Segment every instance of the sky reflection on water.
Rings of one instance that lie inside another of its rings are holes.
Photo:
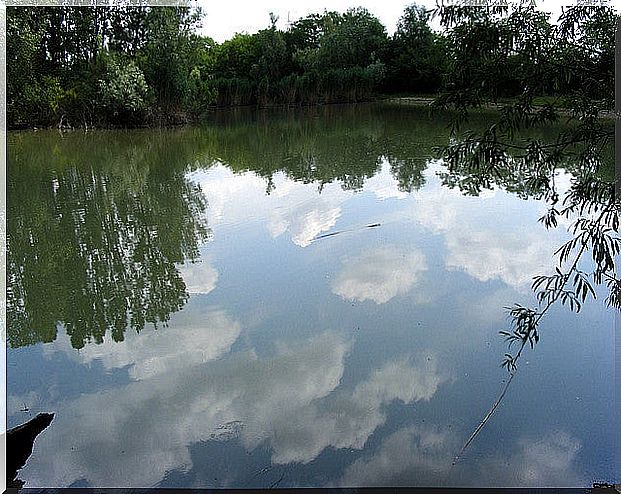
[[[613,477],[613,404],[600,399],[613,394],[614,338],[613,313],[600,302],[586,304],[579,316],[562,309],[551,310],[542,328],[542,341],[526,360],[506,401],[458,465],[450,466],[454,456],[495,398],[506,375],[499,366],[505,347],[497,332],[506,326],[504,305],[532,302],[531,277],[554,269],[553,253],[568,235],[562,227],[548,232],[538,221],[546,206],[497,188],[473,198],[442,185],[438,175],[443,163],[432,160],[427,149],[409,148],[409,134],[422,142],[442,140],[446,130],[406,109],[378,109],[352,115],[345,110],[312,117],[308,130],[298,116],[290,120],[233,121],[219,127],[168,132],[180,164],[166,163],[145,133],[110,133],[97,137],[133,156],[160,156],[136,161],[128,168],[94,164],[82,150],[84,165],[70,159],[41,164],[23,135],[9,169],[15,183],[19,164],[31,160],[28,178],[53,195],[30,196],[30,206],[18,202],[19,183],[10,184],[15,218],[31,218],[9,226],[9,261],[29,258],[36,251],[41,225],[61,224],[74,201],[62,210],[58,197],[77,198],[88,189],[89,166],[103,177],[94,202],[100,212],[80,242],[94,242],[113,216],[126,230],[125,248],[117,255],[100,242],[89,262],[109,267],[107,279],[128,287],[127,298],[140,286],[140,307],[157,316],[132,329],[98,337],[78,332],[82,315],[72,318],[70,290],[59,292],[56,305],[37,299],[36,276],[94,298],[108,288],[86,290],[90,281],[58,279],[56,259],[31,266],[15,278],[16,296],[8,317],[17,335],[8,354],[9,428],[27,418],[20,408],[56,412],[53,424],[38,438],[34,454],[20,475],[28,486],[127,486],[224,487],[410,485],[577,486]],[[350,166],[338,152],[359,138],[369,146]],[[165,286],[175,301],[172,305],[152,295]],[[107,320],[131,318],[132,302]],[[129,265],[138,271],[130,281],[120,275]],[[67,138],[57,153],[80,147]],[[334,170],[326,174],[329,151],[335,155]],[[33,207],[44,217],[41,224],[33,222]],[[241,134],[255,140],[232,146]],[[161,269],[142,269],[153,258]],[[119,201],[130,201],[125,218]],[[42,321],[57,321],[53,333]],[[258,165],[248,164],[246,156],[257,156]],[[29,242],[22,239],[27,231],[36,233]],[[568,175],[559,171],[559,181],[568,183]],[[80,338],[67,334],[68,324]]]

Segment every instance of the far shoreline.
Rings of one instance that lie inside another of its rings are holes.
[[[160,129],[199,125],[206,120],[206,116],[224,112],[234,111],[238,109],[253,110],[294,110],[325,107],[344,106],[352,106],[377,103],[388,103],[425,108],[434,111],[455,112],[454,108],[434,108],[433,104],[439,95],[401,95],[379,94],[376,98],[359,101],[321,102],[310,104],[295,105],[281,104],[258,105],[254,104],[242,105],[212,106],[199,116],[193,117],[183,114],[169,114],[152,118],[153,123],[143,122],[132,125],[93,125],[78,125],[74,126],[66,125],[32,126],[25,125],[8,127],[7,132],[20,132],[46,130],[58,130],[62,132],[77,130],[123,130]],[[503,108],[514,103],[518,99],[513,98],[495,102],[489,101],[478,107],[472,107],[468,109],[468,113],[475,114],[483,112],[497,113]],[[533,109],[540,109],[545,107],[545,101],[551,98],[547,96],[534,97]],[[562,107],[555,107],[554,110],[561,116],[568,117],[567,121],[571,120],[572,114],[570,110]],[[613,110],[606,112],[600,112],[599,118],[605,120],[614,120],[617,116]]]

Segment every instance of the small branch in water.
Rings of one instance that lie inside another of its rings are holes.
[[[532,323],[527,330],[521,337],[521,345],[515,357],[507,356],[511,360],[506,361],[510,376],[503,388],[499,396],[482,420],[468,439],[458,454],[453,460],[452,465],[455,465],[463,455],[465,451],[492,416],[504,398],[514,378],[517,371],[516,363],[520,358],[527,343],[531,343],[533,347],[532,334],[538,341],[537,328],[540,321],[550,308],[561,296],[572,272],[576,271],[578,263],[584,253],[588,248],[588,243],[583,239],[581,247],[566,275],[562,284],[556,291],[553,297],[549,298],[547,303],[541,312],[532,321]],[[606,207],[600,214],[595,223],[599,224],[607,211]]]
[[[491,417],[503,399],[508,390],[511,383],[514,377],[516,372],[512,372],[503,389],[501,393],[495,402],[481,422],[474,431],[464,445],[458,454],[453,460],[452,465],[456,464],[462,456],[465,451],[470,444],[475,438],[487,422]]]
[[[252,479],[253,479],[259,475],[267,473],[267,472],[273,468],[273,465],[270,465],[256,472],[255,473],[251,478]]]
[[[360,227],[343,230],[338,231],[317,236],[311,241],[313,241],[337,235],[339,234],[352,232],[368,228],[375,228],[381,226],[381,223],[374,223],[372,224],[371,224]]]

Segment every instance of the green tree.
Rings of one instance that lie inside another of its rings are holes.
[[[563,37],[549,22],[549,15],[525,4],[508,11],[508,7],[444,7],[438,12],[447,32],[449,60],[445,87],[440,101],[462,111],[474,106],[479,106],[486,100],[496,100],[500,97],[528,94],[532,96],[545,94],[551,78],[557,75],[551,65],[556,50],[563,45]]]
[[[324,33],[318,51],[316,64],[318,69],[336,69],[357,67],[366,67],[382,60],[388,39],[386,30],[379,20],[362,7],[348,10],[338,18],[328,17],[325,22],[332,21],[333,25]]]
[[[218,93],[218,105],[235,105],[255,103],[256,85],[250,78],[254,63],[257,58],[256,44],[253,36],[246,34],[236,34],[234,37],[217,46],[214,51],[213,71],[214,75],[214,85]]]
[[[139,51],[143,48],[148,40],[147,34],[148,30],[147,22],[149,18],[149,9],[145,7],[117,7],[107,9],[109,17],[109,27],[107,32],[109,37],[108,46],[109,50],[115,52],[124,54],[130,57],[135,57]]]
[[[28,125],[31,121],[49,120],[57,108],[62,95],[59,78],[51,75],[45,71],[46,57],[44,43],[46,24],[44,15],[34,9],[7,7],[7,45],[6,49],[7,63],[7,119],[9,126],[19,126]]]
[[[434,33],[429,25],[430,14],[424,7],[413,4],[406,8],[397,25],[396,31],[390,42],[387,57],[387,79],[383,86],[390,91],[431,92],[436,92],[440,87],[448,60],[446,56],[446,41],[441,35]]]
[[[124,122],[119,116],[119,102],[112,104],[113,80],[121,81],[121,73],[135,78],[132,91],[116,96],[125,97],[132,93],[143,95],[136,66],[141,70],[148,85],[152,87],[159,106],[169,112],[193,111],[204,108],[205,102],[210,100],[210,93],[206,90],[209,71],[205,67],[206,52],[210,49],[210,41],[193,34],[200,20],[200,11],[187,8],[108,7],[10,7],[7,14],[8,93],[9,125],[48,125],[58,123],[73,125],[107,123],[111,105],[115,123],[139,123],[133,110],[125,115],[132,121]],[[120,57],[129,62],[129,67],[120,67],[120,71],[108,62]],[[99,104],[102,96],[100,81],[106,81],[105,105]],[[127,104],[135,107],[136,99],[130,98]]]
[[[139,55],[140,66],[144,73],[148,85],[154,90],[159,108],[165,114],[183,111],[183,103],[187,100],[191,85],[190,76],[197,63],[196,50],[198,45],[193,37],[193,32],[199,25],[202,14],[200,10],[181,7],[150,8],[145,21],[145,34],[146,42]]]
[[[215,103],[217,95],[216,91],[213,86],[213,76],[214,54],[216,44],[211,38],[193,34],[188,37],[188,52],[187,65],[190,70],[187,82],[187,90],[184,102],[184,108],[192,115],[199,116],[207,110],[209,106]]]
[[[319,47],[322,37],[327,33],[333,30],[336,25],[340,22],[341,16],[338,12],[331,11],[327,11],[322,14],[311,14],[292,23],[285,35],[288,47],[292,53],[309,49],[316,49]]]
[[[388,40],[385,28],[378,19],[373,16],[364,8],[350,9],[343,14],[327,12],[322,16],[310,16],[293,25],[288,42],[299,47],[293,56],[295,62],[302,72],[301,84],[305,93],[315,94],[324,102],[343,101],[356,101],[369,99],[385,76],[385,67],[383,60]]]
[[[258,80],[265,78],[271,81],[277,81],[291,71],[291,58],[282,32],[275,29],[275,27],[262,30],[253,36],[255,54],[256,58],[252,66],[251,74]]]

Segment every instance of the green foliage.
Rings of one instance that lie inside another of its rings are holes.
[[[199,115],[206,111],[209,107],[216,99],[217,93],[212,84],[208,71],[204,67],[194,66],[190,72],[188,80],[188,91],[185,100],[185,107],[193,114]]]
[[[8,345],[16,347],[55,340],[59,323],[63,324],[74,348],[81,348],[90,341],[101,343],[107,333],[115,341],[122,341],[126,330],[140,331],[148,324],[166,323],[171,315],[185,305],[188,294],[177,264],[199,257],[198,246],[211,237],[204,215],[206,202],[199,186],[187,180],[186,169],[196,153],[196,140],[188,147],[173,136],[165,141],[155,136],[117,134],[111,140],[110,133],[72,133],[59,141],[57,133],[43,131],[36,134],[16,133],[10,143],[7,189],[9,221],[7,225],[7,299]]]
[[[244,77],[249,75],[256,57],[254,41],[253,36],[246,34],[237,34],[232,38],[215,47],[213,71],[218,77],[225,78],[229,78]]]
[[[342,15],[335,18],[331,17],[333,25],[323,36],[319,45],[313,67],[318,70],[343,69],[358,67],[365,67],[380,61],[383,57],[388,41],[386,30],[379,20],[370,14],[365,8],[350,9]]]
[[[333,30],[334,26],[339,22],[340,14],[337,12],[324,12],[324,14],[311,14],[292,23],[288,30],[284,33],[287,44],[293,54],[302,51],[309,49],[317,49],[320,45],[322,39],[325,34]]]
[[[397,91],[427,93],[435,92],[440,88],[448,63],[446,42],[444,38],[431,30],[429,23],[429,13],[422,7],[414,4],[407,7],[397,26],[396,32],[390,41],[387,57],[388,72],[384,87],[387,91]]]
[[[614,73],[614,31],[616,15],[609,9],[595,9],[585,18],[579,9],[569,9],[557,27],[546,16],[526,2],[513,7],[443,7],[436,12],[446,29],[442,35],[430,27],[430,12],[415,4],[406,7],[393,36],[389,37],[380,21],[362,7],[340,12],[327,11],[300,18],[283,31],[276,28],[276,18],[271,14],[269,27],[254,34],[238,34],[221,44],[197,34],[202,16],[200,9],[176,7],[47,7],[41,8],[9,7],[7,19],[8,84],[7,95],[9,125],[95,125],[187,122],[201,115],[212,105],[299,105],[370,100],[379,92],[431,93],[443,89],[437,105],[457,108],[464,116],[468,108],[509,97],[519,99],[519,104],[507,108],[505,121],[513,120],[504,130],[531,124],[517,120],[527,118],[544,122],[558,117],[557,108],[579,108],[584,114],[610,107],[612,94],[608,89]],[[109,59],[124,60],[121,71],[108,66]],[[153,96],[147,99],[138,69]],[[533,101],[545,101],[540,110],[533,111]],[[122,79],[132,87],[121,91]]]
[[[106,78],[99,81],[102,103],[106,109],[112,112],[115,117],[122,116],[129,118],[146,110],[149,94],[149,88],[145,80],[144,73],[132,62],[123,62],[111,57],[107,62]]]
[[[265,106],[276,104],[295,105],[347,101],[358,101],[370,99],[384,76],[385,70],[381,57],[387,39],[384,28],[378,20],[363,9],[353,9],[344,14],[329,11],[322,15],[314,14],[296,21],[286,32],[277,31],[273,18],[271,27],[252,35],[238,34],[215,48],[213,66],[214,78],[213,85],[218,94],[217,101],[219,106],[254,104]]]
[[[204,63],[205,54],[203,52],[207,48],[200,38],[196,37],[193,32],[199,25],[201,15],[200,11],[193,11],[188,8],[151,8],[148,13],[146,20],[145,46],[139,52],[139,64],[145,75],[146,81],[155,92],[158,106],[165,114],[183,111],[183,105],[190,97],[192,86],[196,86],[196,76],[192,82],[190,76],[194,68]]]
[[[27,116],[31,116],[36,121],[49,116],[58,100],[59,82],[57,78],[49,76],[44,80],[42,69],[43,54],[41,48],[45,27],[40,16],[32,10],[7,7],[7,45],[6,49],[7,63],[7,119],[10,125],[20,126],[28,124]]]
[[[259,31],[253,38],[255,58],[250,69],[250,76],[257,80],[266,79],[270,81],[276,81],[282,78],[286,74],[291,73],[291,58],[282,32],[278,31],[274,27]]]
[[[203,111],[214,99],[213,90],[209,87],[212,41],[194,34],[201,17],[200,11],[187,8],[109,7],[10,7],[7,13],[8,122],[10,126],[43,125],[57,125],[68,126],[108,124],[134,125],[146,122],[148,118],[160,118],[162,114],[183,113],[190,115]],[[152,91],[155,101],[147,97],[146,85]]]
[[[21,7],[8,10],[8,38],[9,82],[8,93],[9,125],[58,125],[62,126],[127,125],[186,122],[199,116],[213,105],[301,105],[321,103],[362,101],[372,99],[380,87],[387,92],[392,89],[425,90],[436,86],[440,76],[428,74],[431,66],[441,67],[436,51],[441,48],[440,37],[430,31],[426,17],[416,20],[421,31],[426,32],[422,51],[415,47],[414,8],[407,9],[396,41],[388,37],[380,21],[363,8],[350,9],[344,13],[330,12],[310,15],[295,22],[285,32],[276,28],[276,17],[271,14],[269,27],[254,34],[239,34],[219,45],[196,33],[202,17],[200,9],[176,7],[89,7],[29,8]]]
[[[13,102],[9,113],[11,117],[17,120],[17,123],[28,123],[24,120],[20,120],[20,116],[25,115],[33,115],[39,120],[47,121],[51,120],[58,114],[59,106],[63,99],[64,93],[57,78],[44,75],[40,81],[34,81],[25,85],[22,89],[19,100]]]
[[[550,24],[549,15],[536,9],[530,2],[522,2],[512,7],[475,8],[471,7],[447,7],[440,10],[439,15],[447,29],[447,36],[449,60],[444,101],[461,108],[480,105],[487,99],[497,100],[504,97],[516,97],[527,93],[533,96],[552,94],[558,89],[559,52],[564,50],[569,40],[560,32],[561,27]]]
[[[280,174],[320,187],[332,181],[349,190],[356,190],[381,169],[383,157],[388,157],[392,172],[412,190],[420,187],[433,142],[445,133],[445,127],[418,108],[365,107],[325,107],[308,111],[321,112],[322,118],[305,118],[288,111],[266,120],[245,118],[244,111],[219,113],[215,124],[166,130],[166,139],[157,131],[131,132],[72,132],[59,139],[56,131],[10,133],[7,182],[8,221],[7,226],[7,296],[8,344],[17,347],[55,340],[59,324],[63,324],[76,348],[108,338],[120,342],[128,331],[139,331],[147,324],[165,324],[171,314],[183,308],[188,296],[178,264],[198,258],[200,245],[212,237],[206,221],[208,202],[198,186],[187,175],[198,166],[206,169],[216,162],[225,164],[235,171],[251,170],[270,184]],[[404,137],[415,132],[416,140]]]

